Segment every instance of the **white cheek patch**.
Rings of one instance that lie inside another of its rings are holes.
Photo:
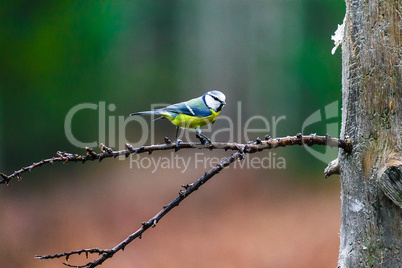
[[[207,106],[211,109],[215,111],[219,108],[221,104],[220,102],[215,100],[212,96],[208,95],[206,95],[205,100]]]

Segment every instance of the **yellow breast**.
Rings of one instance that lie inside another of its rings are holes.
[[[220,112],[215,112],[211,109],[211,115],[206,117],[200,117],[192,116],[184,114],[180,114],[175,117],[171,117],[170,115],[166,114],[160,114],[170,120],[173,124],[180,127],[189,129],[193,129],[199,127],[203,127],[209,124],[214,122],[218,116],[219,116]]]

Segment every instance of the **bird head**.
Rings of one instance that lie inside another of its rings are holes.
[[[225,96],[222,92],[214,90],[215,91],[210,91],[204,94],[203,98],[206,105],[208,107],[216,112],[222,111],[221,110],[226,103],[225,101],[226,97]]]

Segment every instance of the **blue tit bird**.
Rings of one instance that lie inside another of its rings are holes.
[[[146,111],[131,113],[130,116],[137,115],[156,115],[161,117],[154,119],[167,118],[172,124],[176,125],[176,148],[181,140],[177,139],[179,128],[191,129],[195,129],[197,136],[200,140],[205,139],[208,143],[212,143],[210,139],[202,133],[200,128],[214,122],[219,115],[226,102],[225,101],[226,97],[222,92],[214,90],[206,93],[200,97],[189,100],[151,111]]]

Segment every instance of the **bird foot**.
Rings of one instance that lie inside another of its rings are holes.
[[[198,134],[196,134],[196,137],[200,140],[201,144],[205,145],[206,147],[208,144],[212,144],[211,140],[208,138],[204,136],[202,136]]]
[[[180,139],[176,139],[176,144],[175,142],[176,146],[176,151],[179,150],[179,144],[183,141]]]

